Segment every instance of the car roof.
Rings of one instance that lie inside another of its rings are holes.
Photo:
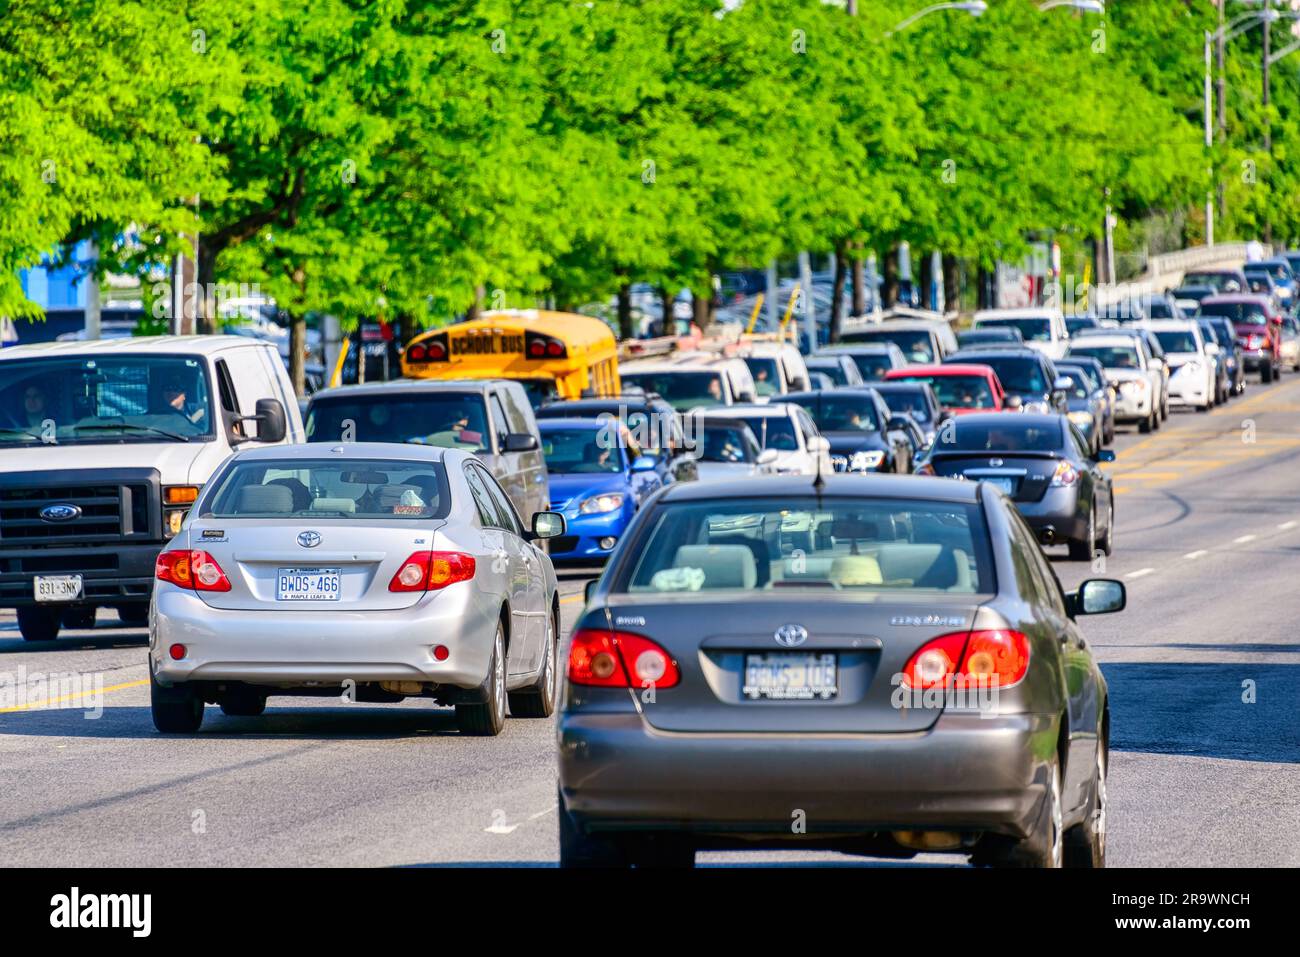
[[[1021,307],[1017,308],[995,309],[978,310],[974,315],[973,320],[977,322],[988,319],[1041,318],[1055,318],[1062,315],[1061,310],[1047,307]]]
[[[1080,337],[1079,342],[1085,342],[1096,347],[1119,346],[1135,346],[1136,336],[1128,335],[1107,330],[1106,334],[1084,337]],[[1073,343],[1070,348],[1073,349]]]
[[[1198,325],[1193,319],[1154,319],[1143,322],[1142,327],[1154,332],[1163,331],[1189,331]]]
[[[603,430],[612,420],[602,420],[590,417],[571,416],[573,417],[550,417],[537,420],[539,431],[564,429]]]
[[[955,419],[957,428],[969,427],[1021,425],[1043,427],[1053,424],[1060,425],[1065,417],[1057,413],[1033,413],[979,412],[961,416]]]
[[[897,349],[897,344],[890,342],[842,342],[821,347],[817,354],[825,355],[862,353],[863,354],[884,354]]]
[[[273,343],[261,339],[232,335],[198,335],[176,336],[167,335],[85,340],[62,340],[14,345],[0,350],[0,359],[13,359],[40,355],[44,356],[165,353],[171,355],[196,354],[212,354],[232,349],[247,348],[275,348]]]
[[[474,379],[452,380],[416,379],[403,378],[383,382],[345,385],[332,387],[318,391],[311,397],[313,401],[321,397],[376,395],[388,395],[396,393],[471,393],[486,394],[491,388],[512,384],[508,379]]]
[[[864,384],[856,384],[848,387],[838,387],[832,390],[809,390],[794,392],[781,396],[782,401],[788,404],[810,399],[814,400],[829,396],[856,396],[867,397],[876,392],[876,386]]]
[[[982,358],[1028,358],[1039,360],[1043,358],[1042,354],[1028,346],[1019,347],[1015,346],[1009,346],[1004,348],[987,348],[975,350],[961,349],[945,358],[945,365],[959,364],[963,362],[982,364],[972,356],[978,356]]]
[[[979,483],[915,475],[844,475],[825,473],[822,477],[822,495],[829,497],[842,497],[855,494],[864,498],[898,498],[956,504],[975,504],[979,502]],[[737,498],[768,498],[778,500],[816,495],[812,476],[746,476],[733,479],[672,483],[657,498],[657,504]]]
[[[917,364],[890,371],[887,375],[886,381],[896,381],[900,379],[921,375],[932,376],[973,376],[986,377],[995,375],[994,370],[989,365],[974,363],[957,363],[940,364]]]
[[[757,416],[762,417],[789,417],[795,413],[790,403],[783,401],[765,403],[741,404],[725,406],[720,409],[704,409],[702,413],[705,417],[709,417],[716,411],[721,411],[725,415],[732,417],[744,416],[749,417]],[[784,399],[784,395],[778,398]]]
[[[1201,305],[1228,304],[1242,304],[1246,303],[1255,304],[1266,307],[1270,306],[1270,301],[1268,297],[1252,293],[1225,293],[1207,297],[1201,301]]]
[[[235,455],[239,460],[262,461],[300,460],[325,458],[345,460],[384,459],[423,462],[451,462],[473,458],[472,454],[465,451],[415,443],[343,442],[311,442],[309,443],[269,445],[238,450]]]

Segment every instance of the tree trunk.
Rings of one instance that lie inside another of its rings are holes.
[[[481,317],[482,309],[482,303],[485,293],[484,286],[480,285],[476,287],[475,300],[467,309],[465,317],[466,321],[474,321]]]
[[[996,307],[995,298],[993,291],[992,272],[981,265],[977,271],[978,293],[978,308],[987,309]]]
[[[693,323],[706,335],[710,333],[711,317],[711,296],[707,293],[703,295],[692,291],[692,303]]]
[[[215,288],[215,262],[220,250],[208,248],[200,235],[197,268],[195,272],[196,280],[202,293],[196,297],[196,311],[194,331],[199,334],[214,334],[217,330],[215,296],[210,294]]]
[[[828,334],[828,339],[831,344],[839,342],[843,316],[843,300],[848,268],[844,243],[836,244],[834,256],[835,265],[833,283],[831,310]]]
[[[306,345],[306,321],[305,316],[299,313],[290,314],[289,356],[289,374],[296,395],[300,397],[305,396],[305,374],[304,361]]]
[[[891,308],[897,304],[899,289],[899,282],[897,252],[896,248],[891,247],[883,258],[883,291],[882,295],[884,308]]]
[[[618,288],[618,319],[619,335],[621,339],[627,340],[635,337],[635,331],[633,325],[630,284],[625,282]]]
[[[934,309],[934,298],[932,294],[932,286],[933,272],[931,255],[923,253],[920,258],[919,280],[920,286],[920,299],[921,307],[927,309]]]
[[[404,348],[419,331],[417,328],[414,314],[409,312],[404,311],[398,315],[398,336],[400,345]]]
[[[852,307],[854,316],[862,316],[866,311],[866,295],[864,269],[864,264],[860,256],[855,256],[852,261]],[[854,250],[860,250],[860,246],[855,243]]]
[[[944,310],[952,312],[959,312],[961,308],[961,295],[959,262],[956,256],[951,254],[947,254],[942,257],[943,280],[944,288]]]
[[[661,287],[658,291],[661,301],[662,317],[660,335],[670,335],[675,334],[676,328],[674,314],[674,300],[666,288]]]

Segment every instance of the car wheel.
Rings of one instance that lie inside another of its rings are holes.
[[[546,718],[554,713],[557,694],[557,646],[555,621],[556,615],[553,610],[546,618],[546,626],[544,660],[541,673],[534,687],[508,694],[509,712],[512,717],[527,718]]]
[[[1105,868],[1107,813],[1107,756],[1105,744],[1098,740],[1095,777],[1092,800],[1084,820],[1067,831],[1065,835],[1064,866],[1071,868]]]
[[[592,836],[585,833],[578,827],[567,810],[562,795],[558,799],[558,813],[560,856],[560,868],[571,868],[626,867],[629,863],[619,843],[614,839],[601,836]]]
[[[492,654],[488,666],[488,673],[483,690],[486,699],[481,702],[469,702],[457,704],[455,708],[457,725],[462,734],[478,736],[497,736],[504,726],[506,709],[505,676],[505,649],[504,626],[498,621]]]
[[[1144,434],[1152,431],[1152,417],[1148,415],[1148,417],[1140,421],[1138,425],[1139,432]]]
[[[1105,534],[1102,539],[1097,545],[1097,549],[1101,551],[1104,555],[1109,557],[1113,553],[1114,530],[1115,523],[1114,504],[1113,494],[1109,499],[1108,518],[1107,525]]]
[[[149,602],[136,602],[129,605],[119,606],[117,610],[121,625],[128,627],[145,627],[148,623]]]
[[[1063,866],[1064,841],[1062,831],[1063,815],[1059,759],[1054,754],[1047,770],[1047,788],[1031,833],[1021,841],[993,835],[984,836],[972,857],[972,863],[984,866],[1015,868],[1059,868]]]
[[[1261,384],[1270,384],[1273,378],[1273,369],[1271,363],[1266,363],[1261,366]]]
[[[204,713],[204,701],[192,686],[183,683],[168,687],[158,684],[151,668],[150,681],[152,719],[156,729],[164,733],[187,734],[196,732],[201,725]]]
[[[219,701],[220,708],[225,715],[239,717],[255,717],[263,714],[267,704],[267,696],[259,690],[249,686],[236,686],[227,690],[222,696]]]
[[[16,608],[18,625],[24,641],[54,641],[58,636],[62,621],[62,610],[38,606],[27,606]]]
[[[560,868],[694,868],[696,849],[687,836],[670,832],[647,834],[608,834],[588,835],[581,830],[566,809],[562,796],[558,800],[560,858]]]
[[[95,627],[97,609],[93,607],[70,609],[62,614],[62,624],[64,628],[84,630],[91,629]]]
[[[1084,539],[1068,542],[1069,558],[1074,561],[1089,561],[1092,557],[1092,552],[1096,538],[1096,504],[1094,500],[1089,512],[1087,531]]]

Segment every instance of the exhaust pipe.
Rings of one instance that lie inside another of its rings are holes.
[[[1040,531],[1040,539],[1043,544],[1050,545],[1055,544],[1057,540],[1057,532],[1054,526],[1045,526]]]

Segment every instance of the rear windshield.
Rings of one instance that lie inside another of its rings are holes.
[[[1197,315],[1223,317],[1235,322],[1263,324],[1266,316],[1265,309],[1256,303],[1231,302],[1211,303],[1202,302]]]
[[[1081,369],[1076,368],[1066,368],[1058,367],[1058,377],[1068,380],[1067,398],[1078,400],[1087,399],[1090,393],[1090,387]]]
[[[708,462],[734,464],[755,462],[760,452],[759,447],[751,431],[746,427],[706,425],[703,428],[703,436],[699,457],[703,461]]]
[[[904,390],[886,389],[881,391],[881,395],[889,409],[893,412],[911,414],[920,423],[925,424],[930,422],[931,407],[927,398],[920,389],[910,390]]]
[[[988,593],[995,587],[987,528],[978,505],[883,499],[800,498],[779,500],[764,498],[662,504],[651,519],[645,536],[618,570],[611,588],[616,593],[667,593],[822,589],[853,592],[921,592]]]
[[[890,357],[886,354],[878,355],[851,355],[850,357],[857,367],[862,378],[866,381],[882,380],[888,371],[894,367]]]
[[[1155,335],[1161,346],[1166,353],[1191,353],[1199,351],[1195,335],[1189,331],[1156,331]]]
[[[422,444],[480,452],[490,449],[489,426],[482,394],[464,394],[437,392],[418,393],[387,392],[383,394],[314,398],[305,424],[308,442],[374,442]]]
[[[201,514],[215,518],[275,518],[280,517],[366,519],[421,519],[444,518],[449,512],[449,491],[442,463],[383,460],[286,460],[235,462],[216,479],[211,493],[205,496]]]
[[[1040,365],[1036,359],[1013,357],[1002,358],[979,356],[972,356],[964,360],[992,367],[1004,390],[1009,393],[1044,394],[1049,390]]]
[[[1020,417],[1009,415],[995,424],[973,423],[957,419],[952,428],[945,427],[938,438],[936,450],[940,452],[1002,452],[1013,453],[1018,451],[1039,452],[1059,451],[1063,446],[1064,440],[1061,426],[1057,420],[1045,423],[1016,421]]]
[[[999,318],[980,320],[976,328],[980,329],[1004,327],[1017,329],[1025,341],[1036,341],[1045,342],[1051,340],[1051,324],[1049,319],[1043,318]]]
[[[991,408],[994,404],[994,398],[987,379],[981,376],[963,375],[925,376],[918,375],[907,377],[930,384],[941,406],[948,408]]]
[[[910,362],[930,362],[936,360],[930,334],[923,330],[899,330],[879,329],[881,330],[857,331],[843,335],[843,342],[891,342],[897,345]],[[856,362],[860,357],[854,357]],[[865,370],[862,374],[867,377]]]
[[[761,416],[745,417],[744,420],[758,440],[761,448],[779,451],[798,451],[799,445],[794,422],[787,416],[777,416]]]
[[[683,411],[698,407],[710,407],[725,404],[725,394],[720,376],[716,373],[700,372],[673,371],[667,372],[621,373],[622,384],[658,394],[678,411]]]
[[[1184,276],[1185,285],[1202,285],[1210,287],[1220,292],[1238,292],[1242,291],[1240,278],[1237,274],[1228,272],[1191,272]]]
[[[808,358],[805,363],[810,372],[819,372],[828,376],[835,385],[848,385],[847,375],[839,360]]]

